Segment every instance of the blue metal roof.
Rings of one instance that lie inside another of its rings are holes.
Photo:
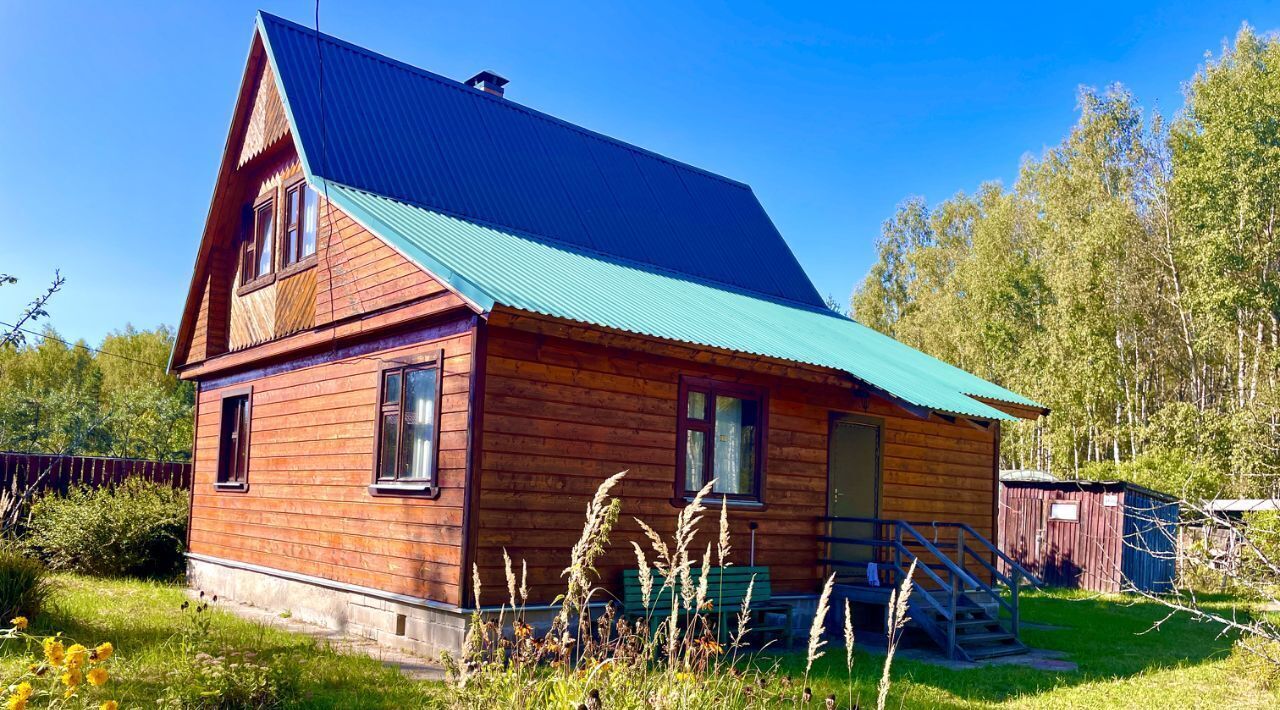
[[[1012,418],[977,398],[1041,407],[1033,401],[934,358],[827,309],[749,187],[598,134],[261,12],[258,22],[308,178],[338,206],[486,313],[498,304],[545,315],[668,339],[840,370],[913,406],[990,420]],[[324,69],[324,131],[318,97],[317,36]]]
[[[485,312],[497,304],[546,315],[651,336],[831,368],[849,374],[910,404],[943,412],[992,419],[1012,419],[974,396],[1039,408],[1035,402],[925,354],[826,308],[801,306],[666,273],[476,223],[330,182],[326,192],[338,207],[443,280]]]
[[[588,130],[262,12],[258,20],[309,176],[325,179],[479,223],[511,229],[536,238],[812,306],[824,302],[749,187]],[[323,113],[319,101],[321,56],[323,68]]]

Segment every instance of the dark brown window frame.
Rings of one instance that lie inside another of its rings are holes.
[[[242,282],[236,295],[243,295],[263,287],[275,281],[277,274],[276,264],[279,257],[278,243],[279,227],[279,205],[276,188],[261,193],[253,203],[245,220],[247,229],[241,248],[241,274]],[[263,274],[256,273],[260,250],[262,245],[259,240],[261,231],[259,217],[265,206],[272,215],[272,252],[269,270]]]
[[[691,501],[696,491],[688,491],[686,466],[687,432],[691,429],[705,432],[704,472],[709,476],[714,470],[714,396],[721,395],[757,401],[759,421],[756,432],[756,456],[754,476],[755,495],[710,493],[705,500],[724,501],[730,506],[766,508],[765,490],[768,429],[768,410],[769,390],[765,387],[701,377],[681,377],[678,384],[675,495],[672,500],[673,505],[681,506]],[[699,421],[688,417],[688,396],[691,391],[706,394],[704,418]]]
[[[318,260],[318,243],[315,251],[304,257],[296,258],[292,261],[286,261],[286,255],[300,253],[302,247],[305,228],[305,214],[306,194],[310,189],[304,177],[299,177],[281,187],[281,213],[283,217],[281,228],[276,230],[277,236],[276,254],[278,255],[278,275],[283,277],[314,267]],[[292,226],[289,222],[290,196],[295,190],[299,192],[298,214],[296,236],[291,239],[289,233]],[[319,235],[319,224],[316,228],[317,240]]]
[[[435,353],[396,359],[382,363],[377,373],[372,476],[369,493],[376,496],[409,496],[435,498],[439,496],[439,466],[441,407],[444,381],[444,351]],[[426,479],[380,478],[380,464],[382,460],[382,437],[383,415],[394,406],[399,416],[400,433],[397,439],[397,461],[400,456],[399,450],[404,442],[404,400],[407,389],[407,373],[421,370],[433,370],[437,373],[434,409],[433,434],[430,449],[431,477]],[[389,375],[398,372],[401,376],[399,399],[395,406],[383,401],[386,380]]]
[[[250,449],[252,434],[252,407],[253,391],[252,386],[227,389],[220,394],[220,401],[217,457],[215,469],[215,490],[227,492],[244,492],[248,490],[249,482]],[[243,451],[242,471],[239,480],[233,480],[229,478],[226,437],[228,437],[226,415],[228,400],[243,399],[245,404],[242,428],[237,440]]]

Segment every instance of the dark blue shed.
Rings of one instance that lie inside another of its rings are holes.
[[[1137,590],[1154,593],[1170,592],[1176,582],[1179,503],[1175,497],[1123,481],[1001,480],[1000,546],[1009,556],[1040,575],[1051,585],[1112,592]]]

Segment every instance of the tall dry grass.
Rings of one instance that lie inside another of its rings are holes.
[[[808,639],[805,683],[797,685],[779,674],[776,662],[746,644],[754,617],[751,606],[756,580],[752,577],[737,615],[722,614],[708,603],[712,555],[720,568],[733,564],[727,506],[722,499],[717,539],[695,547],[714,481],[709,482],[678,514],[669,538],[637,518],[649,547],[631,542],[639,574],[643,614],[628,619],[600,586],[595,563],[607,549],[622,506],[610,492],[624,476],[625,471],[605,480],[587,505],[582,533],[571,550],[559,607],[546,630],[536,631],[528,619],[527,566],[522,562],[518,581],[510,557],[502,551],[507,598],[496,614],[472,616],[461,657],[443,656],[451,685],[450,706],[460,708],[640,708],[657,710],[698,707],[805,707],[813,699],[806,681],[825,644],[825,622],[834,585],[834,575],[826,580]],[[844,642],[849,674],[849,705],[856,708],[852,687],[854,640],[846,601]],[[476,609],[480,608],[479,566],[473,568]],[[834,694],[820,704],[836,707]],[[885,679],[891,658],[886,658]]]

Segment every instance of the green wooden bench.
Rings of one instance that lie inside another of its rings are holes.
[[[707,600],[711,604],[710,615],[715,618],[720,640],[727,640],[735,634],[743,600],[754,575],[750,608],[749,636],[767,635],[779,638],[786,649],[792,645],[793,607],[788,603],[773,601],[769,567],[712,567],[708,573]],[[648,570],[653,580],[649,610],[644,608],[639,569],[628,569],[623,571],[623,615],[629,619],[648,618],[653,627],[670,617],[673,608],[672,597],[678,590],[662,588],[663,580],[659,572],[653,569]],[[696,585],[701,573],[701,568],[693,568],[689,574]],[[767,618],[780,615],[784,618],[783,623],[769,623]]]

